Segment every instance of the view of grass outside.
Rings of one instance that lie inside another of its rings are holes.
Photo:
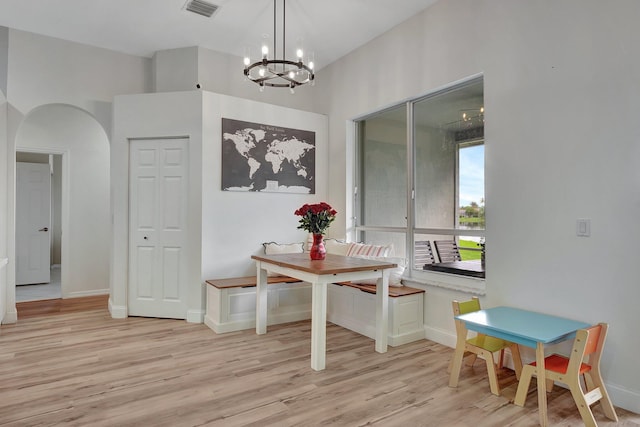
[[[481,259],[481,246],[479,246],[477,242],[471,240],[467,240],[459,239],[459,249],[460,255],[462,260],[477,260]],[[470,249],[464,249],[468,247]]]

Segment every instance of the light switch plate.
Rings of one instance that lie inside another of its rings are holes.
[[[590,219],[577,219],[576,226],[576,235],[580,237],[589,237],[590,235]]]

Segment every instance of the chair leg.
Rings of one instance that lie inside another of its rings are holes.
[[[498,365],[498,369],[502,369],[504,364],[504,349],[501,349],[500,351]]]
[[[530,384],[535,369],[532,365],[527,365],[522,368],[521,372],[518,386],[514,401],[514,404],[523,407],[525,403],[526,397],[528,393]]]
[[[600,400],[601,406],[606,417],[617,422],[618,418],[603,381],[599,371],[597,368],[586,374],[585,375],[585,381],[588,385],[588,391],[591,391],[592,389],[599,388],[602,396]]]
[[[486,351],[482,354],[485,359],[489,378],[490,388],[492,393],[499,396],[500,395],[500,391],[497,377],[496,366],[493,357],[493,353]]]
[[[459,376],[465,351],[464,348],[464,342],[461,347],[459,342],[454,352],[453,358],[450,363],[450,375],[449,386],[454,388],[458,386]]]
[[[550,393],[551,392],[552,392],[554,385],[554,380],[549,378],[547,378],[545,382],[546,384],[546,392]]]
[[[466,362],[465,362],[467,366],[472,367],[477,359],[477,354],[473,353],[470,353],[468,357],[466,358]]]
[[[521,377],[521,373],[523,368],[521,356],[519,351],[519,347],[518,344],[513,344],[515,345],[510,346],[510,349],[513,361],[516,377],[519,380]]]
[[[597,427],[597,424],[590,407],[585,398],[582,390],[578,381],[571,381],[571,384],[568,384],[572,395],[580,413],[582,419],[586,427]]]

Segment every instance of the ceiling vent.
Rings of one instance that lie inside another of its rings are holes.
[[[209,18],[218,10],[219,6],[213,4],[202,0],[188,0],[185,6],[186,10]]]

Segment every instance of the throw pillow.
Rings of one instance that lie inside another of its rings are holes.
[[[351,243],[347,251],[347,256],[364,256],[385,257],[390,256],[393,249],[393,245],[391,244],[384,246],[380,245],[376,245],[357,243]]]
[[[355,256],[355,258],[359,258],[380,261],[388,262],[397,264],[397,267],[391,269],[389,279],[389,286],[398,287],[402,287],[403,285],[401,281],[403,274],[405,270],[405,259],[397,257],[387,257],[365,256]],[[377,284],[377,279],[364,279],[362,280],[355,280],[351,283],[360,284]]]

